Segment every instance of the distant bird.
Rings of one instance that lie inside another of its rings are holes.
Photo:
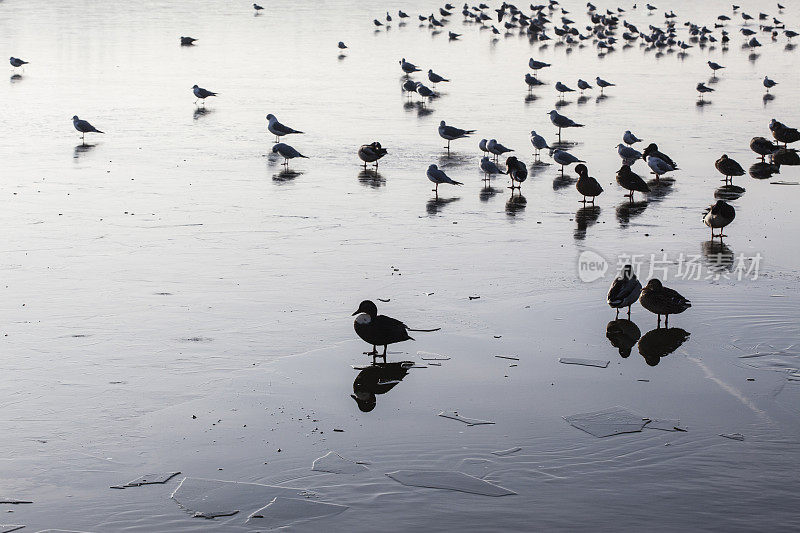
[[[290,159],[299,158],[308,158],[300,153],[295,149],[289,145],[284,143],[277,143],[272,147],[272,152],[278,154],[284,158],[283,164],[287,166]]]
[[[706,210],[703,220],[704,224],[711,229],[711,239],[717,238],[721,239],[724,237],[722,229],[731,223],[735,217],[735,210],[733,206],[720,199]],[[715,228],[720,230],[719,234],[715,235],[714,230]]]
[[[579,79],[577,83],[578,88],[579,88],[582,94],[584,90],[586,90],[592,89],[592,86],[587,82],[582,79]]]
[[[764,161],[766,156],[772,154],[779,149],[778,145],[763,137],[753,137],[750,142],[750,146],[751,150],[760,156],[762,161]]]
[[[640,304],[646,309],[651,312],[658,315],[658,324],[660,327],[661,315],[665,315],[665,327],[668,327],[668,316],[671,314],[679,314],[691,307],[690,301],[674,290],[663,286],[660,280],[652,278],[642,290],[639,300]]]
[[[258,12],[262,11],[264,8],[256,3],[254,3],[252,4],[255,11]]]
[[[697,84],[696,89],[697,91],[700,95],[700,99],[703,99],[704,94],[707,93],[714,92],[714,89],[706,86],[701,82]]]
[[[513,151],[513,149],[510,149],[497,142],[494,138],[488,141],[486,146],[488,151],[495,156],[495,160],[498,160],[499,156],[500,156],[508,152]]]
[[[715,75],[716,77],[716,72],[719,70],[724,69],[725,67],[716,63],[712,61],[708,61],[707,63],[710,68],[712,69],[714,77]]]
[[[564,150],[556,149],[552,151],[551,156],[555,162],[561,166],[561,171],[563,172],[564,167],[569,165],[573,163],[584,162],[575,156]]]
[[[29,64],[29,62],[12,56],[11,58],[10,56],[10,64],[15,68],[21,67],[26,64]]]
[[[778,83],[771,79],[767,76],[765,76],[763,81],[763,85],[767,90],[769,93],[769,89],[774,87],[774,86],[778,84]]]
[[[754,48],[762,46],[760,42],[755,38],[757,37],[753,37],[748,41],[748,45],[750,48]]]
[[[725,176],[725,182],[727,183],[732,182],[732,178],[735,176],[741,176],[746,173],[739,163],[729,157],[724,153],[715,163],[715,167],[719,172]]]
[[[449,82],[450,80],[443,77],[429,69],[428,72],[428,78],[430,82],[434,84],[434,86],[438,83],[445,82]]]
[[[555,84],[556,91],[557,90],[563,98],[563,93],[570,92],[574,92],[574,89],[572,89],[567,86],[559,81]]]
[[[624,162],[631,165],[638,159],[642,157],[642,153],[635,149],[622,143],[620,143],[616,146],[618,154]]]
[[[398,17],[402,19],[409,18],[409,14],[408,16],[404,11],[400,10],[398,12]]]
[[[527,179],[528,173],[527,166],[522,162],[518,160],[515,156],[507,158],[506,164],[507,170],[506,172],[510,177],[512,181],[511,184],[512,194],[514,189],[514,188],[521,189],[521,184]],[[515,182],[520,184],[515,186]]]
[[[373,19],[373,23],[376,27],[380,27],[384,25],[382,22],[377,19]]]
[[[773,136],[778,142],[783,142],[785,147],[790,143],[800,140],[800,132],[798,129],[789,127],[773,118],[770,123],[769,128]]]
[[[367,169],[367,163],[375,163],[375,171],[378,167],[378,160],[385,156],[388,153],[386,149],[382,147],[379,142],[376,141],[370,144],[366,144],[361,146],[358,151],[358,156],[364,163],[364,168]]]
[[[656,177],[656,181],[658,181],[660,177],[668,172],[674,171],[676,169],[671,165],[670,165],[661,159],[652,155],[647,157],[647,163],[655,175]]]
[[[449,40],[456,40],[462,35],[451,31],[449,31],[448,36],[449,36]]]
[[[629,264],[624,266],[620,274],[612,283],[607,294],[607,302],[610,307],[616,309],[616,318],[618,318],[620,308],[628,307],[628,317],[630,317],[631,307],[640,297],[642,290],[641,284],[633,271],[632,266]]]
[[[658,150],[658,146],[654,143],[650,143],[643,151],[642,159],[646,162],[648,157],[652,155],[665,162],[676,170],[678,169],[678,165],[668,156]]]
[[[85,140],[85,133],[98,133],[103,134],[104,132],[95,128],[88,121],[79,119],[80,118],[76,115],[72,117],[72,119],[74,128],[78,131],[82,133],[82,141]]]
[[[535,130],[530,131],[531,139],[531,143],[535,150],[535,156],[536,160],[539,160],[541,149],[552,149],[547,143],[543,136],[537,134]]]
[[[439,169],[436,164],[431,164],[428,168],[426,174],[429,180],[435,184],[435,189],[433,190],[438,198],[438,185],[444,183],[455,185],[462,185],[464,183],[453,180],[447,176],[445,172]]]
[[[268,122],[267,127],[268,131],[272,133],[276,136],[276,142],[278,142],[280,137],[291,134],[303,134],[304,132],[286,126],[279,122],[277,118],[272,114],[267,114],[266,118]]]
[[[484,154],[488,153],[487,142],[489,141],[486,139],[481,139],[478,144],[479,148]]]
[[[216,96],[218,93],[210,91],[200,87],[195,84],[192,88],[193,93],[196,97],[195,104],[197,103],[197,99],[205,100],[207,97]]]
[[[499,167],[486,156],[482,156],[480,163],[480,167],[484,174],[484,179],[488,179],[494,175],[504,173]]]
[[[771,164],[779,168],[781,165],[796,166],[800,165],[800,155],[796,149],[781,148],[770,155]]]
[[[642,142],[642,139],[637,138],[630,130],[626,130],[623,136],[623,142],[628,145],[632,145],[638,142]]]
[[[341,50],[347,49],[348,47],[343,41],[339,41],[338,44],[338,48]]]
[[[551,65],[551,64],[535,60],[532,58],[530,58],[528,63],[530,68],[535,71],[537,71],[543,68],[552,66]]]
[[[387,10],[386,16],[386,20],[387,22],[391,22],[392,20],[392,18],[388,11]]]
[[[416,82],[416,91],[422,98],[424,104],[424,99],[427,98],[429,99],[435,95],[434,91],[426,86],[420,82]]]
[[[587,197],[590,197],[589,203],[595,204],[594,203],[595,198],[603,192],[603,189],[596,179],[588,175],[588,169],[585,164],[578,164],[575,168],[576,173],[580,176],[576,184],[576,188],[581,195],[583,195],[583,204],[587,203]]]
[[[467,130],[446,125],[445,121],[442,119],[438,128],[438,135],[447,141],[447,147],[448,153],[450,148],[450,142],[457,139],[464,138],[474,133],[477,130]]]
[[[190,37],[186,36],[181,36],[180,39],[180,44],[183,46],[192,46],[197,39],[195,38]]]
[[[402,85],[402,89],[408,93],[409,99],[412,95],[412,94],[416,92],[417,86],[417,82],[414,81],[410,79],[406,79]]]
[[[431,332],[439,329],[422,330],[412,329],[399,320],[383,315],[378,315],[377,307],[372,301],[366,300],[360,303],[359,307],[353,314],[356,318],[354,322],[354,329],[358,336],[373,347],[372,352],[365,352],[365,355],[370,355],[374,358],[379,356],[376,346],[384,346],[384,351],[381,357],[386,358],[387,345],[414,339],[408,335],[409,331]]]
[[[417,72],[421,70],[415,65],[411,63],[406,61],[403,57],[400,62],[401,69],[405,72],[407,76],[413,72]]]
[[[634,192],[650,193],[650,189],[645,180],[631,170],[630,165],[623,164],[616,174],[616,181],[620,186],[629,191],[627,195],[632,203],[633,201]]]
[[[596,83],[601,89],[601,96],[603,93],[603,89],[607,87],[614,86],[615,86],[615,84],[604,80],[599,77],[596,77]]]
[[[529,73],[525,73],[525,83],[528,85],[529,91],[534,87],[544,85],[544,83],[539,80],[534,76]]]
[[[558,134],[559,142],[561,139],[561,131],[563,128],[578,127],[582,127],[585,125],[577,123],[565,116],[560,114],[556,110],[552,110],[547,113],[550,117],[551,122],[558,128]]]

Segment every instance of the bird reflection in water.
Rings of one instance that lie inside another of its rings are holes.
[[[750,166],[748,173],[752,178],[762,180],[771,178],[773,174],[779,174],[780,172],[779,166],[764,162],[758,162]]]
[[[621,357],[626,358],[630,356],[631,351],[641,336],[641,332],[637,325],[632,321],[627,319],[617,319],[607,323],[606,336],[612,345],[618,350]]]
[[[638,349],[640,354],[649,366],[655,366],[659,364],[660,360],[677,350],[689,338],[690,333],[680,328],[664,328],[658,327],[646,333],[645,333],[638,342]]]
[[[673,185],[676,181],[672,178],[662,177],[659,179],[654,179],[647,182],[648,187],[650,188],[650,192],[648,195],[648,200],[652,202],[657,202],[662,200],[674,191]]]
[[[575,216],[576,228],[574,232],[574,239],[581,240],[586,237],[586,232],[588,228],[596,223],[600,215],[601,211],[600,206],[586,206],[578,209]]]
[[[10,79],[10,83],[16,83],[22,81],[23,77],[22,75],[17,73],[18,74],[15,74],[11,75]]]
[[[578,97],[577,102],[578,105],[583,105],[587,103],[591,100],[591,96],[584,95]]]
[[[363,185],[368,187],[377,188],[375,189],[385,186],[386,182],[385,177],[381,174],[375,170],[371,169],[364,169],[359,172],[358,177],[358,181]]]
[[[426,210],[429,215],[436,215],[440,212],[442,208],[449,204],[460,200],[460,197],[446,198],[437,197],[431,199],[427,201],[426,206]]]
[[[272,176],[272,180],[277,183],[287,183],[292,181],[303,174],[303,172],[287,168],[285,168],[278,173]]]
[[[414,362],[404,361],[393,363],[376,363],[360,370],[353,383],[353,392],[351,396],[356,402],[361,412],[370,412],[376,407],[377,395],[386,393],[396,386],[408,373],[408,369],[414,366]]]
[[[515,194],[512,191],[512,194],[506,203],[505,208],[506,213],[509,217],[513,217],[522,212],[525,208],[527,204],[527,200],[521,193]]]
[[[764,107],[766,107],[767,106],[769,102],[773,101],[775,99],[775,95],[771,93],[765,93],[762,98]]]
[[[733,269],[734,259],[734,253],[732,249],[724,243],[716,240],[706,241],[702,243],[702,255],[708,267],[708,270],[713,273],[715,272],[730,271]]]
[[[207,115],[213,112],[213,109],[207,108],[203,106],[199,106],[201,107],[196,107],[193,113],[193,120],[198,120],[202,117]]]
[[[481,202],[486,202],[496,195],[499,191],[499,189],[494,188],[490,185],[486,185],[480,189],[479,198]]]
[[[525,103],[528,104],[534,103],[538,98],[535,94],[531,93],[527,94],[524,100]]]
[[[75,159],[79,159],[81,155],[85,154],[89,152],[97,146],[96,144],[82,144],[80,145],[75,145],[73,157]]]
[[[563,189],[573,186],[577,180],[574,176],[567,174],[557,174],[553,181],[553,190],[557,191]]]
[[[621,227],[627,227],[632,219],[640,215],[644,212],[648,205],[648,201],[642,201],[634,202],[626,201],[616,206],[616,217]]]
[[[714,195],[715,199],[730,200],[735,200],[741,197],[744,193],[745,189],[741,187],[729,184],[722,186],[715,190]]]

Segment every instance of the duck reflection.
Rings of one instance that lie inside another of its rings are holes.
[[[726,244],[717,240],[703,242],[701,249],[702,255],[708,266],[710,271],[720,271],[724,270],[729,271],[733,269],[734,257],[734,251]]]
[[[351,396],[356,402],[361,412],[370,412],[376,407],[377,395],[386,393],[396,386],[408,373],[408,369],[414,366],[414,362],[404,361],[393,363],[375,363],[361,370],[353,382],[353,392]]]
[[[659,364],[660,360],[677,350],[689,337],[690,333],[680,328],[661,328],[659,327],[644,334],[638,342],[638,349],[645,361],[650,366],[655,366]]]
[[[375,188],[379,188],[385,186],[387,180],[379,172],[373,169],[362,169],[358,175],[358,182],[365,186]]]
[[[526,208],[527,202],[526,198],[520,193],[514,194],[512,190],[512,195],[507,201],[505,207],[506,214],[511,217],[513,217],[522,212]]]
[[[601,212],[600,206],[589,205],[578,209],[575,216],[576,228],[574,232],[574,239],[581,240],[586,237],[586,232],[589,227],[595,224],[599,217]]]
[[[437,197],[431,199],[427,201],[426,206],[426,210],[429,215],[436,215],[440,212],[442,208],[449,204],[460,200],[460,197],[449,198],[445,198]]]
[[[625,201],[616,207],[616,217],[621,227],[626,227],[630,224],[630,220],[640,215],[644,212],[648,205],[648,201],[641,201],[635,202]]]
[[[632,348],[634,347],[641,336],[641,332],[637,325],[632,321],[628,319],[617,319],[607,323],[606,336],[612,345],[618,350],[621,357],[626,358],[630,356]]]
[[[94,149],[98,145],[94,144],[82,144],[80,145],[76,145],[74,149],[73,158],[78,160],[82,155],[87,153]]]
[[[490,184],[481,188],[479,194],[479,198],[481,202],[486,202],[496,195],[500,190],[492,187]]]
[[[764,162],[758,162],[750,166],[748,171],[751,178],[762,180],[771,178],[773,174],[778,174],[780,171],[779,166]]]
[[[278,173],[272,176],[272,180],[277,183],[287,183],[292,181],[303,174],[303,172],[287,168],[285,168]]]
[[[744,193],[745,189],[741,187],[733,185],[724,185],[715,190],[714,195],[715,199],[730,200],[735,200],[741,197]]]

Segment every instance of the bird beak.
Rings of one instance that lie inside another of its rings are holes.
[[[354,314],[353,312],[351,316],[355,316],[359,314],[360,312],[360,310],[355,311]]]

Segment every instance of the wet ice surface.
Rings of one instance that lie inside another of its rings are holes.
[[[623,407],[613,407],[607,409],[586,413],[577,414],[564,417],[567,422],[577,428],[597,437],[605,437],[627,433],[640,432],[647,422],[642,416],[631,411]]]
[[[340,474],[355,474],[367,470],[367,467],[354,461],[345,458],[332,450],[325,455],[314,460],[312,466],[312,470],[316,471]]]
[[[495,497],[517,494],[510,490],[461,472],[451,471],[425,471],[401,470],[387,473],[386,475],[404,485],[419,487],[450,490],[474,494]]]
[[[250,516],[248,523],[258,527],[265,527],[269,529],[274,529],[289,526],[301,522],[333,516],[346,511],[349,507],[340,505],[295,498],[277,497],[264,508],[258,510]]]
[[[164,473],[145,474],[124,484],[112,486],[111,488],[122,489],[134,487],[138,487],[143,485],[158,484],[164,484],[181,473],[179,472],[168,472]]]
[[[495,423],[491,421],[473,418],[465,417],[454,411],[451,412],[440,412],[438,416],[462,422],[468,426],[484,425],[491,424]]]
[[[710,244],[700,216],[721,185],[712,163],[724,151],[748,169],[756,160],[746,145],[773,117],[797,126],[797,52],[767,38],[754,59],[740,46],[737,20],[729,50],[691,48],[685,58],[624,47],[599,59],[591,47],[541,46],[515,34],[497,38],[454,19],[449,26],[466,35],[454,44],[412,23],[376,33],[362,2],[274,4],[270,17],[216,2],[132,2],[106,9],[6,0],[0,4],[0,47],[32,61],[23,74],[0,85],[4,112],[1,269],[3,273],[0,471],[4,494],[34,500],[3,517],[32,531],[55,527],[83,531],[252,531],[246,517],[280,496],[349,506],[346,512],[293,526],[297,530],[385,528],[387,520],[405,530],[425,519],[431,530],[529,530],[532,516],[542,529],[636,529],[644,523],[687,529],[796,528],[800,486],[791,466],[798,462],[800,386],[795,382],[800,241],[793,237],[799,188],[771,183],[798,181],[792,166],[767,179],[736,178],[740,190],[724,189],[738,211],[724,244]],[[560,177],[554,165],[533,167],[520,195],[509,196],[507,177],[481,187],[476,140],[495,137],[531,163],[529,130],[555,137],[545,113],[556,104],[552,84],[596,75],[618,82],[606,97],[568,98],[560,111],[588,126],[566,136],[606,190],[595,209],[578,205],[572,172]],[[694,307],[659,331],[652,316],[635,304],[630,322],[615,319],[604,298],[619,254],[688,254],[725,275],[732,267],[730,253],[764,254],[759,280],[680,280],[671,285],[692,299]],[[364,413],[351,398],[354,370],[369,365],[349,315],[359,300],[384,297],[379,309],[416,327],[444,328],[390,349],[389,360],[413,359],[417,350],[459,355],[437,368],[411,372]],[[287,488],[287,492],[266,490],[256,498],[236,491],[202,510],[242,510],[229,518],[196,519],[169,498],[180,479],[135,490],[108,490],[113,484],[151,470]],[[681,171],[653,191],[648,202],[627,203],[613,180],[620,160],[612,148],[627,128],[679,159]],[[625,405],[643,416],[678,417],[689,433],[649,430],[599,439],[566,424],[561,415]],[[459,471],[512,489],[520,495],[492,499],[488,515],[479,495],[401,485],[384,475],[397,470]],[[402,56],[454,79],[428,110],[405,105],[396,61]],[[307,133],[291,143],[310,157],[283,171],[271,156],[263,116],[269,112]],[[356,477],[309,471],[311,462],[331,449],[371,465]],[[610,262],[605,278],[585,285],[576,278],[577,256],[590,249]],[[677,14],[711,25],[728,3],[671,1]],[[710,105],[696,106],[693,86],[708,77],[707,59],[726,64]],[[465,184],[433,199],[423,169],[435,162]],[[390,150],[377,173],[360,170],[354,148],[376,139]],[[471,140],[456,141],[449,159],[435,130],[440,120],[480,130]],[[530,99],[522,80],[529,56],[554,64]],[[82,147],[68,119],[77,112],[108,132]],[[605,372],[560,364],[558,356],[610,359]],[[496,424],[473,428],[434,416],[443,408]],[[195,82],[222,94],[197,110],[188,89]],[[764,100],[759,83],[765,73],[779,81],[774,100]],[[386,4],[386,9],[430,13],[437,3]],[[641,27],[664,19],[629,10],[630,19]],[[571,15],[582,18],[586,2],[564,2]],[[192,49],[176,46],[181,33],[200,38]],[[795,30],[800,20],[792,7],[780,16]],[[341,60],[333,48],[342,38],[352,47]],[[769,8],[750,1],[741,8],[751,14]],[[491,453],[514,446],[523,450],[501,458]],[[739,433],[744,443],[719,437]]]
[[[185,478],[173,493],[172,498],[195,517],[210,519],[214,518],[234,515],[239,513],[248,514],[253,512],[263,506],[267,502],[279,496],[292,497],[300,496],[302,491],[260,484],[205,479]]]
[[[559,358],[559,362],[565,364],[576,365],[591,366],[603,368],[606,368],[611,361],[605,360],[584,359],[580,358]]]

